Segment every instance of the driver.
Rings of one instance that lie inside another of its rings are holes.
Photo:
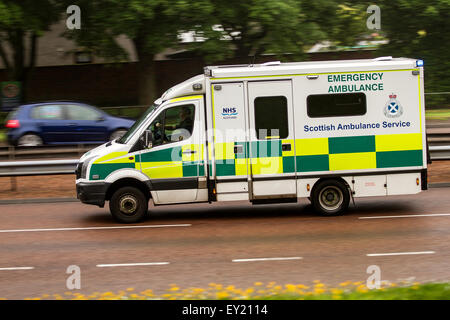
[[[193,122],[191,116],[191,111],[189,107],[182,107],[182,108],[179,114],[180,120],[180,122],[176,125],[165,125],[165,129],[168,130],[184,129],[188,131],[191,135],[192,133]],[[159,127],[162,125],[158,122],[155,126]]]

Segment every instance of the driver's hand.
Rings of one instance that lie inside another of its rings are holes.
[[[158,128],[162,127],[161,126],[161,124],[159,122],[154,125]]]

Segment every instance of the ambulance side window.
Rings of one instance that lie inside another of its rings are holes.
[[[150,125],[147,129],[151,131],[153,136],[152,147],[155,147],[161,145],[180,141],[188,139],[191,135],[193,130],[195,111],[195,106],[191,103],[186,105],[182,105],[169,108],[161,112],[157,117]]]
[[[283,139],[288,137],[288,113],[287,98],[284,96],[266,96],[264,97],[258,97],[254,99],[255,117],[255,126],[257,139],[261,140],[272,139]]]
[[[363,115],[367,113],[366,95],[363,93],[346,93],[342,94],[327,94],[309,95],[307,98],[307,113],[310,118],[332,117],[353,116]]]

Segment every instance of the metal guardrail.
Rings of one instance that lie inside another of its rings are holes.
[[[98,144],[94,145],[89,145],[63,146],[47,146],[25,147],[4,146],[0,146],[0,160],[33,159],[54,158],[67,158],[80,157],[86,152],[99,145]]]
[[[79,160],[77,159],[70,159],[66,160],[55,160],[33,161],[16,161],[0,162],[0,177],[32,176],[41,175],[53,175],[74,174],[75,172],[76,166]],[[450,160],[450,146],[429,146],[431,160]]]
[[[80,159],[69,159],[67,160],[53,160],[31,161],[16,161],[0,162],[0,177],[28,176],[43,175],[51,175],[74,174],[76,166]]]
[[[450,146],[430,146],[429,148],[431,159],[432,160],[450,160]]]

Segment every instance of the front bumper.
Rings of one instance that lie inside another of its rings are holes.
[[[85,183],[81,182],[76,184],[77,197],[82,203],[96,205],[100,207],[104,207],[107,189],[108,189],[109,185],[108,183]]]

